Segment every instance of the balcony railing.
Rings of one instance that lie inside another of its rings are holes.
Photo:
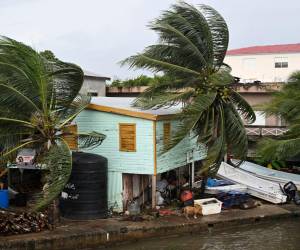
[[[277,136],[281,135],[287,131],[288,130],[286,126],[256,126],[247,125],[245,126],[248,137],[249,136]]]

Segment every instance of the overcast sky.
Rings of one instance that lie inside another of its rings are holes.
[[[168,9],[171,4],[177,2],[173,0],[0,0],[0,34],[10,37],[28,44],[39,50],[49,49],[53,51],[57,57],[63,60],[76,63],[85,69],[106,76],[124,79],[141,73],[119,67],[118,62],[123,59],[140,51],[146,46],[155,43],[157,39],[156,35],[146,27],[149,22],[158,16],[162,10]],[[188,0],[187,2],[195,4],[203,3],[211,5],[221,13],[227,22],[230,32],[230,41],[229,48],[237,48],[247,46],[270,44],[293,43],[300,43],[300,0],[295,0]]]

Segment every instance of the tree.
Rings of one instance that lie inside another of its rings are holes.
[[[45,167],[48,171],[46,184],[41,192],[36,204],[35,209],[40,209],[48,205],[51,201],[57,197],[68,180],[72,166],[72,156],[68,145],[65,140],[66,136],[70,138],[78,139],[82,148],[92,147],[101,144],[105,136],[97,132],[85,133],[80,133],[72,132],[67,128],[73,120],[82,110],[86,108],[90,101],[89,97],[77,95],[83,83],[83,71],[76,65],[55,60],[50,61],[30,47],[22,43],[6,37],[0,37],[0,139],[3,149],[0,153],[0,160],[5,161],[10,160],[14,160],[18,150],[27,147],[37,149],[38,152],[37,161],[39,165]]]
[[[279,137],[275,139],[266,139],[262,141],[259,145],[258,155],[265,161],[269,162],[273,160],[285,160],[295,156],[300,155],[300,71],[294,73],[290,76],[287,84],[283,86],[282,90],[274,94],[272,101],[262,107],[267,115],[276,115],[284,119],[288,124],[289,129],[286,133]]]
[[[51,50],[44,50],[46,51],[41,51],[40,54],[42,56],[49,61],[60,61]]]
[[[161,75],[156,75],[152,77],[151,77],[143,75],[136,77],[136,78],[124,80],[122,81],[118,79],[113,81],[111,85],[111,87],[131,87],[150,86],[156,83],[156,82],[169,81],[171,80],[170,77],[169,77],[165,75],[159,76]]]
[[[226,23],[220,14],[212,8],[206,5],[199,5],[198,8],[183,2],[172,6],[170,10],[163,12],[161,16],[150,24],[150,28],[159,34],[159,42],[148,47],[142,52],[123,60],[122,65],[127,65],[131,68],[140,68],[162,73],[173,79],[172,81],[157,82],[149,87],[141,96],[137,98],[135,104],[144,108],[156,108],[174,105],[180,103],[185,103],[181,113],[177,115],[177,119],[181,121],[178,131],[173,138],[168,148],[172,147],[182,140],[192,130],[200,143],[205,143],[208,147],[208,155],[204,169],[215,172],[229,147],[232,153],[237,157],[244,159],[246,155],[248,142],[241,115],[251,123],[255,121],[255,114],[251,107],[232,87],[234,79],[230,74],[230,67],[223,62],[228,47],[229,33]]]

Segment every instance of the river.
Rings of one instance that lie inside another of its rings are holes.
[[[300,218],[296,218],[292,219],[280,220],[264,222],[258,222],[257,224],[243,225],[229,228],[215,229],[211,229],[206,232],[202,232],[186,235],[177,235],[152,239],[139,240],[139,241],[132,243],[124,243],[121,245],[109,247],[106,249],[115,250],[192,250],[196,249],[203,250],[269,250],[300,250]],[[103,249],[103,248],[94,249],[94,250]]]

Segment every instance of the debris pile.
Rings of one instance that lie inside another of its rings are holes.
[[[23,212],[21,213],[17,212],[13,212],[4,210],[0,210],[0,236],[9,235],[21,234],[35,232],[39,232],[43,230],[50,229],[50,226],[48,222],[48,216],[44,213],[35,213]]]

